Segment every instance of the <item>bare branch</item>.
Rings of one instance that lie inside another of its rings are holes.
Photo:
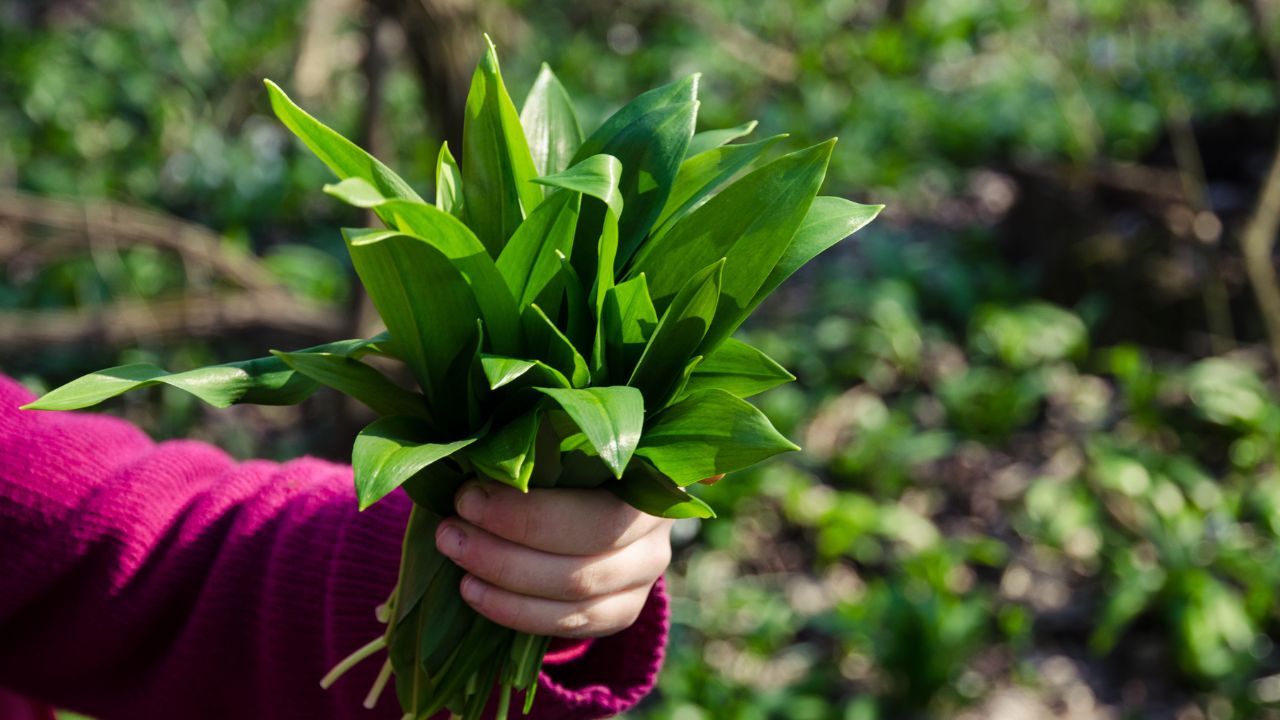
[[[40,311],[0,311],[0,353],[33,345],[91,344],[117,347],[145,341],[217,337],[252,328],[269,328],[321,339],[333,339],[343,331],[342,314],[332,308],[300,302],[282,292],[264,291],[185,296],[155,300],[125,300],[93,308]]]
[[[108,235],[120,245],[146,245],[175,251],[189,261],[203,264],[232,282],[248,290],[279,289],[279,282],[256,258],[228,247],[216,233],[206,227],[154,211],[107,201],[79,201],[61,200],[8,190],[0,191],[0,227],[35,225],[73,233],[81,238]],[[0,251],[7,253],[28,243],[32,238],[19,231],[17,239],[7,238],[0,242]]]

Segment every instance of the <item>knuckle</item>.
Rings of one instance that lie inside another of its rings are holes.
[[[582,637],[591,633],[596,624],[591,608],[583,608],[568,613],[558,618],[555,624],[556,634],[569,637]]]
[[[608,514],[602,529],[602,549],[612,550],[624,547],[631,541],[632,529],[635,524],[636,518],[628,506],[623,506],[615,512]]]
[[[578,568],[569,575],[565,584],[565,592],[569,599],[580,600],[589,598],[597,594],[602,582],[603,570],[597,566],[588,564]]]

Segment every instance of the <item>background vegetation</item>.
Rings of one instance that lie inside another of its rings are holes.
[[[1280,311],[1272,254],[1280,212],[1280,165],[1275,164],[1280,83],[1280,6],[1272,0],[857,0],[670,3],[495,0],[192,0],[57,0],[0,6],[0,364],[38,390],[107,364],[146,360],[177,369],[358,333],[372,316],[356,290],[335,227],[362,219],[317,191],[328,175],[272,121],[260,78],[271,76],[342,131],[360,138],[426,192],[438,142],[454,138],[481,28],[495,34],[514,95],[520,96],[545,58],[579,99],[589,127],[634,93],[692,71],[703,71],[702,129],[756,116],[765,135],[790,131],[796,145],[840,135],[826,192],[890,205],[883,219],[773,299],[746,333],[800,377],[759,402],[806,451],[702,491],[722,519],[677,527],[675,634],[659,688],[634,718],[1225,718],[1280,717],[1280,403],[1275,393]],[[159,390],[113,407],[157,435],[206,437],[240,456],[339,455],[361,424],[360,409],[323,393],[298,410],[244,407],[211,413],[180,393]]]

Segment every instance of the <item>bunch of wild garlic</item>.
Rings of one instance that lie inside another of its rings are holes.
[[[445,708],[468,720],[479,717],[495,684],[501,688],[498,718],[506,718],[511,690],[522,690],[527,713],[549,638],[514,632],[477,615],[458,595],[462,570],[438,553],[432,537],[462,481],[479,474],[525,490],[531,487],[602,487],[646,513],[672,518],[713,516],[712,511],[683,487],[795,448],[744,398],[793,379],[780,365],[731,335],[760,302],[802,265],[873,219],[881,208],[818,195],[834,140],[764,161],[783,135],[748,144],[729,144],[752,131],[756,123],[695,134],[697,75],[641,94],[584,138],[568,94],[545,65],[519,113],[507,94],[491,42],[474,75],[467,102],[461,164],[442,146],[436,166],[436,199],[429,205],[392,170],[296,106],[268,80],[272,108],[283,122],[342,180],[324,192],[376,214],[385,228],[343,230],[354,266],[388,331],[378,335],[178,373],[139,363],[96,372],[56,389],[27,407],[53,410],[85,407],[130,390],[164,382],[214,405],[299,403],[322,384],[354,397],[381,416],[356,437],[352,457],[360,509],[402,487],[415,503],[405,533],[398,584],[379,613],[388,630],[342,662],[322,682],[326,686],[357,662],[386,649],[387,658],[366,704],[373,705],[391,675],[406,718],[425,718]],[[360,358],[375,354],[405,363],[420,390],[406,391]]]

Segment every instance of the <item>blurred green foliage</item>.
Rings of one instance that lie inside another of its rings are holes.
[[[513,94],[519,98],[545,58],[573,93],[588,127],[640,90],[701,70],[703,130],[755,116],[761,137],[790,129],[798,145],[840,135],[826,191],[891,204],[888,221],[772,299],[746,334],[800,378],[758,398],[763,408],[806,452],[700,490],[723,517],[679,526],[680,546],[671,576],[676,623],[660,687],[632,716],[675,719],[1034,717],[1068,707],[1079,717],[1278,717],[1280,610],[1280,409],[1272,375],[1250,350],[1196,359],[1128,344],[1093,347],[1096,307],[1062,308],[1037,299],[1034,277],[1011,268],[994,249],[990,226],[958,230],[911,222],[966,188],[971,168],[1141,159],[1160,140],[1172,105],[1188,107],[1196,120],[1275,111],[1276,99],[1249,15],[1237,1],[859,0],[667,3],[512,0],[487,4]],[[227,248],[251,250],[294,293],[338,309],[350,303],[350,272],[334,227],[359,219],[317,191],[330,178],[271,121],[260,77],[295,78],[310,1],[117,0],[0,6],[0,186],[51,196],[105,199],[155,208],[215,228]],[[89,243],[79,252],[14,254],[0,269],[0,311],[94,307],[118,298],[163,299],[203,281],[170,252]],[[334,452],[349,442],[340,407],[320,396],[301,411],[207,413],[184,395],[157,389],[164,403],[127,399],[117,410],[157,435],[206,437],[242,456]],[[261,352],[272,339],[236,336],[209,341],[141,342],[127,348],[56,347],[3,355],[4,369],[38,387],[114,363],[146,361],[180,369]],[[426,193],[437,146],[419,82],[400,48],[390,53],[377,120],[382,155]],[[327,76],[307,105],[342,132],[357,138],[368,111],[361,68],[369,8],[338,3],[346,12],[327,40]],[[1029,697],[1022,713],[998,715],[1001,700]]]

